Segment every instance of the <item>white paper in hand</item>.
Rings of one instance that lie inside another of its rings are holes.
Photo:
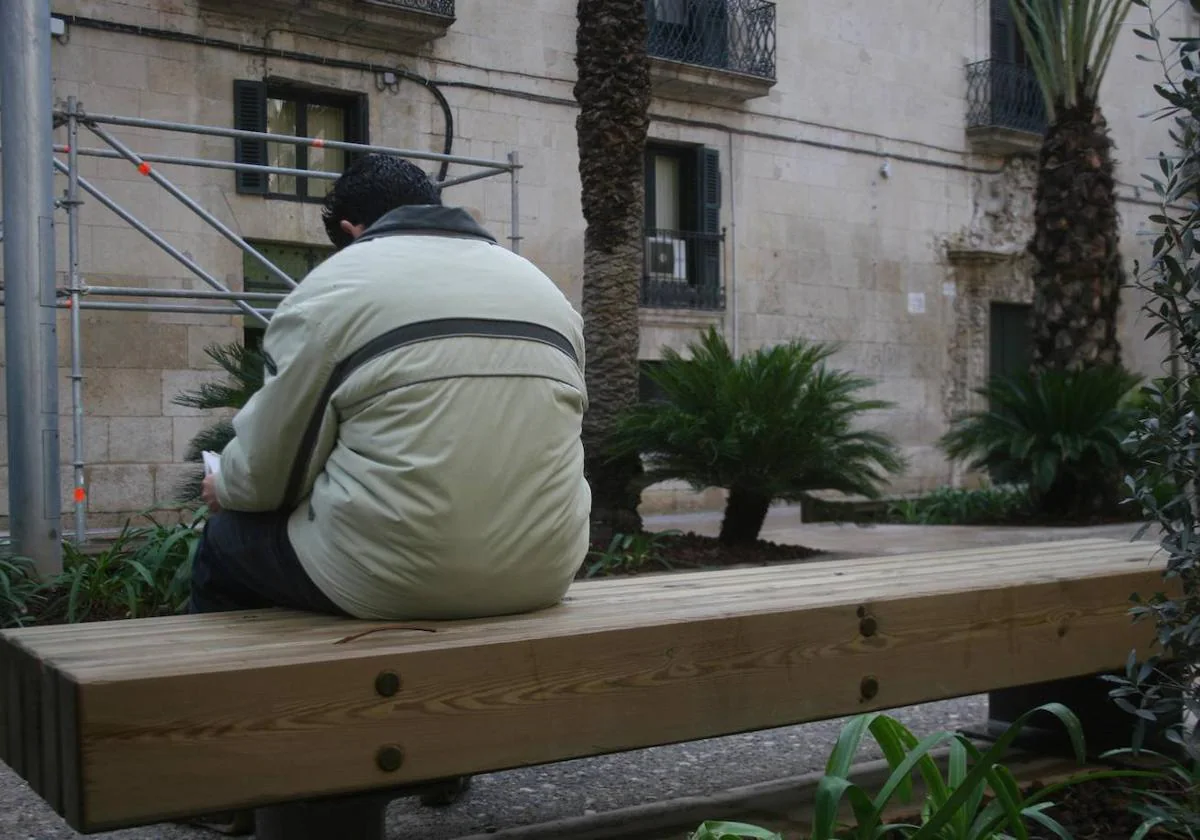
[[[218,474],[220,471],[220,454],[210,451],[203,451],[202,455],[206,474]]]

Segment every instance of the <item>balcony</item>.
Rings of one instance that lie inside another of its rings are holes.
[[[667,98],[703,101],[718,104],[732,104],[767,95],[776,81],[776,3],[763,0],[646,0],[648,29],[647,50],[651,59],[651,75],[655,94]]]
[[[970,64],[967,68],[968,92],[967,134],[973,145],[981,151],[998,154],[1037,151],[1048,124],[1043,94],[1031,68],[1009,62],[991,59]]]
[[[641,306],[650,308],[719,311],[724,309],[725,303],[722,269],[724,235],[652,229],[646,232],[644,268],[641,295]]]
[[[244,0],[198,0],[201,10],[232,18],[253,18],[268,22],[280,30],[288,30],[315,38],[334,39],[362,46],[399,51],[416,50],[445,35],[455,20],[455,0],[305,0],[257,0],[249,3]]]

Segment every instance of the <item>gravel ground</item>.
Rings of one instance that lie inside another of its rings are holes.
[[[727,789],[820,770],[836,738],[842,721],[816,723],[478,777],[468,797],[449,809],[427,809],[408,799],[394,803],[388,814],[389,838],[396,840],[443,840],[680,797],[717,793]],[[69,829],[17,776],[0,764],[0,837],[4,840],[66,840],[83,836]],[[980,696],[912,707],[893,713],[920,736],[941,728],[956,728],[985,719],[987,698]],[[164,825],[89,836],[119,840],[212,840],[220,835],[172,825]],[[863,759],[879,757],[864,752]]]

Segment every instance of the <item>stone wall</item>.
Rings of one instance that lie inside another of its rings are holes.
[[[718,325],[742,351],[795,337],[842,343],[838,361],[878,380],[877,394],[897,405],[875,421],[898,437],[913,465],[895,489],[908,491],[959,479],[933,445],[984,375],[987,302],[1028,296],[1027,271],[1020,253],[1029,228],[1031,164],[981,153],[967,139],[964,64],[987,56],[987,3],[976,0],[931,4],[926,0],[812,0],[778,4],[778,80],[766,96],[735,105],[656,97],[650,134],[657,140],[705,145],[720,152],[727,307],[721,313],[645,310],[641,356],[656,359],[664,346],[680,347],[709,323]],[[523,251],[578,302],[583,262],[573,98],[574,3],[564,0],[458,4],[458,17],[443,39],[391,53],[366,31],[280,11],[298,4],[265,2],[251,15],[229,0],[54,0],[54,13],[73,17],[53,50],[55,96],[76,96],[90,112],[230,126],[233,80],[275,77],[368,95],[372,143],[440,152],[445,128],[441,110],[428,91],[413,81],[386,82],[382,70],[401,67],[437,80],[453,108],[455,154],[503,161],[514,150],[521,160],[518,222]],[[178,463],[188,439],[210,419],[171,403],[176,393],[212,376],[203,348],[241,335],[241,318],[188,314],[87,312],[83,318],[85,442],[91,523],[112,526],[123,514],[166,499],[187,468]],[[1120,155],[1127,255],[1145,250],[1137,233],[1146,214],[1136,172],[1164,143],[1164,128],[1138,116],[1153,106],[1154,66],[1134,60],[1138,41],[1128,32],[1119,43],[1104,101]],[[241,252],[124,161],[83,158],[80,172],[235,289],[242,285]],[[237,194],[232,172],[164,166],[158,168],[232,229],[255,240],[317,244],[325,239],[316,205]],[[202,282],[90,199],[82,210],[81,265],[88,284],[201,289]],[[501,239],[512,234],[510,185],[504,176],[455,187],[446,200],[466,206]],[[230,159],[232,140],[124,127],[113,132],[141,152]],[[1127,357],[1143,370],[1153,367],[1156,347],[1141,344],[1135,305],[1125,308]],[[165,32],[312,55],[308,62],[186,43]],[[715,504],[720,494],[700,498],[666,487],[647,494],[647,510]],[[71,460],[70,391],[65,369],[60,386],[63,461]],[[1196,17],[1179,6],[1163,30],[1195,34]],[[59,266],[66,265],[65,223],[58,225]],[[69,521],[70,469],[63,468],[64,511]],[[60,323],[60,359],[69,359],[65,317]],[[143,27],[139,35],[98,21]],[[454,163],[450,177],[472,171]]]

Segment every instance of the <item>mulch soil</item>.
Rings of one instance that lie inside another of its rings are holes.
[[[690,533],[682,534],[659,534],[654,537],[653,548],[643,562],[605,571],[598,576],[620,576],[651,572],[688,571],[746,566],[759,566],[793,562],[818,556],[823,553],[803,546],[786,545],[760,540],[750,544],[730,545],[720,542],[717,538]],[[610,546],[602,541],[593,541],[591,554],[580,570],[578,577],[586,577],[597,556],[604,554]]]
[[[720,542],[717,538],[688,533],[688,534],[663,536],[659,543],[659,554],[672,566],[678,568],[715,568],[742,565],[762,565],[806,559],[821,554],[815,550],[800,546],[779,544],[762,540],[746,545],[731,546]]]
[[[1051,798],[1055,805],[1048,813],[1061,823],[1073,840],[1129,840],[1142,823],[1142,818],[1129,810],[1136,800],[1128,791],[1135,784],[1133,780],[1106,780],[1086,783],[1066,788]],[[1042,826],[1030,825],[1030,840],[1062,840],[1057,835]],[[1146,837],[1158,840],[1170,836],[1160,830],[1152,830]]]

